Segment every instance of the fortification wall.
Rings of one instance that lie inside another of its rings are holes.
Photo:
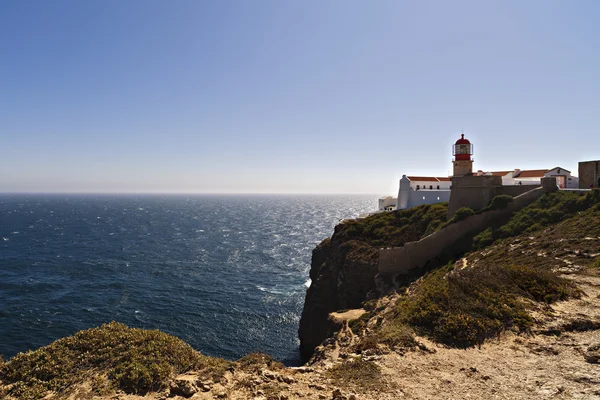
[[[514,198],[504,210],[493,210],[473,215],[450,225],[418,241],[407,243],[402,247],[382,249],[379,252],[378,274],[376,280],[381,288],[380,283],[390,277],[406,274],[423,267],[430,261],[446,253],[466,252],[469,248],[460,248],[466,244],[465,238],[471,238],[494,224],[505,223],[513,213],[520,210],[547,193],[558,190],[555,178],[543,178],[541,187],[533,189]]]
[[[510,215],[511,212],[506,210],[494,210],[487,212],[474,215],[463,220],[452,224],[424,238],[419,241],[406,243],[403,247],[381,249],[379,252],[379,265],[378,272],[380,275],[399,274],[406,274],[410,271],[425,266],[428,261],[440,255],[449,247],[453,245],[466,235],[477,233],[485,229],[501,216]]]
[[[449,202],[448,213],[449,220],[459,208],[468,207],[474,210],[478,210],[484,208],[496,195],[501,194],[502,186],[502,178],[499,176],[463,176],[461,177],[452,177],[452,188]]]
[[[579,178],[579,188],[583,189],[587,189],[600,187],[600,160],[596,161],[591,161],[579,162],[578,170]]]
[[[515,197],[532,190],[533,189],[541,187],[541,185],[515,185],[511,186],[503,186],[500,191],[500,194],[504,194],[509,195],[513,197]]]

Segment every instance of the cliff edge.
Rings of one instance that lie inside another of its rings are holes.
[[[420,206],[409,210],[377,214],[364,219],[347,221],[336,226],[332,237],[321,242],[313,252],[310,272],[311,284],[307,292],[299,327],[300,348],[302,359],[308,360],[318,345],[333,334],[340,326],[328,317],[331,312],[351,308],[357,308],[370,297],[376,297],[375,288],[375,278],[377,271],[379,249],[383,247],[396,247],[408,242],[416,241],[440,228],[446,222],[447,202],[437,204]]]

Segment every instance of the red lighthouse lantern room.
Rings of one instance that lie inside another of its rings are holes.
[[[461,138],[457,140],[453,148],[453,155],[456,161],[462,160],[466,160],[470,161],[473,154],[473,146],[468,139],[464,139],[464,134],[461,134]]]

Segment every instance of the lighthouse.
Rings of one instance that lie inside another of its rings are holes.
[[[461,134],[461,138],[457,140],[453,147],[453,154],[454,158],[453,163],[453,176],[464,176],[472,173],[473,169],[472,167],[473,161],[471,157],[473,154],[473,146],[469,140],[464,138],[464,134]]]

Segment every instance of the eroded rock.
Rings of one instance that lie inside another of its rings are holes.
[[[600,343],[589,347],[584,355],[584,359],[589,363],[596,364],[600,364]]]

